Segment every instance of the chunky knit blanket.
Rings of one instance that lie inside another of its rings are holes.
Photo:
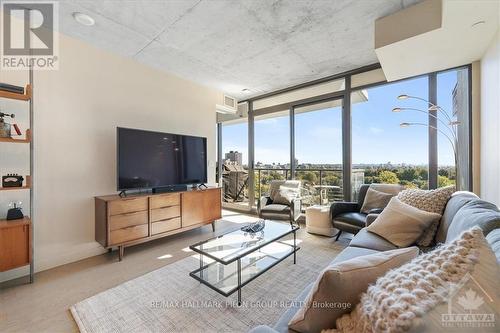
[[[341,317],[336,322],[337,329],[324,330],[323,333],[396,332],[404,332],[409,330],[422,315],[428,312],[438,304],[447,300],[450,290],[450,284],[456,284],[463,278],[466,273],[471,271],[478,260],[478,249],[484,237],[480,228],[476,227],[463,233],[456,239],[416,258],[410,262],[400,267],[390,271],[376,281],[362,296],[360,302],[352,312]]]

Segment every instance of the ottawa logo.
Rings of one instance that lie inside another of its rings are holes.
[[[471,274],[467,273],[458,283],[450,285],[450,297],[448,303],[448,312],[441,315],[441,326],[449,328],[479,328],[483,331],[488,328],[495,329],[495,319],[494,300],[485,290]]]

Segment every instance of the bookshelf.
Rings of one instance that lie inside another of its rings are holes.
[[[22,219],[9,221],[0,219],[1,261],[0,268],[0,272],[2,272],[29,265],[29,282],[34,283],[34,273],[33,218],[33,205],[34,201],[33,182],[33,142],[32,133],[30,129],[33,128],[33,71],[30,67],[29,72],[29,83],[25,86],[24,93],[16,93],[0,90],[0,99],[5,99],[21,101],[26,103],[28,107],[29,125],[29,129],[26,130],[24,138],[19,139],[15,138],[0,138],[0,145],[5,144],[24,144],[29,145],[29,175],[25,177],[25,185],[21,187],[0,187],[0,192],[6,195],[12,191],[29,191],[29,213],[25,212],[26,216]]]

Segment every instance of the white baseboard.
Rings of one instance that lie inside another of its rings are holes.
[[[5,272],[1,272],[0,275],[0,282],[3,282],[14,279],[29,275],[29,266],[23,266],[25,267],[16,268]]]
[[[56,244],[58,245],[37,249],[35,252],[35,273],[50,269],[59,266],[77,261],[105,253],[106,251],[101,245],[96,242],[90,242],[88,243],[82,243],[75,246],[71,246],[67,244]],[[2,282],[21,277],[29,274],[29,266],[18,268],[9,271],[0,273],[0,282]]]
[[[38,254],[35,250],[35,271],[37,272],[46,270],[52,268],[84,259],[107,252],[98,242],[89,242],[87,243],[82,243],[71,246],[67,244],[58,244],[56,245],[38,249]]]

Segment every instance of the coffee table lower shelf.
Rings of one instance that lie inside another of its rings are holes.
[[[290,244],[280,241],[276,241],[244,256],[228,264],[224,264],[206,257],[200,254],[200,268],[190,272],[190,276],[226,297],[238,291],[238,305],[241,305],[241,288],[259,276],[291,255],[294,255],[294,265],[296,262],[296,252],[301,248],[296,245]],[[211,263],[206,264],[204,258]]]

